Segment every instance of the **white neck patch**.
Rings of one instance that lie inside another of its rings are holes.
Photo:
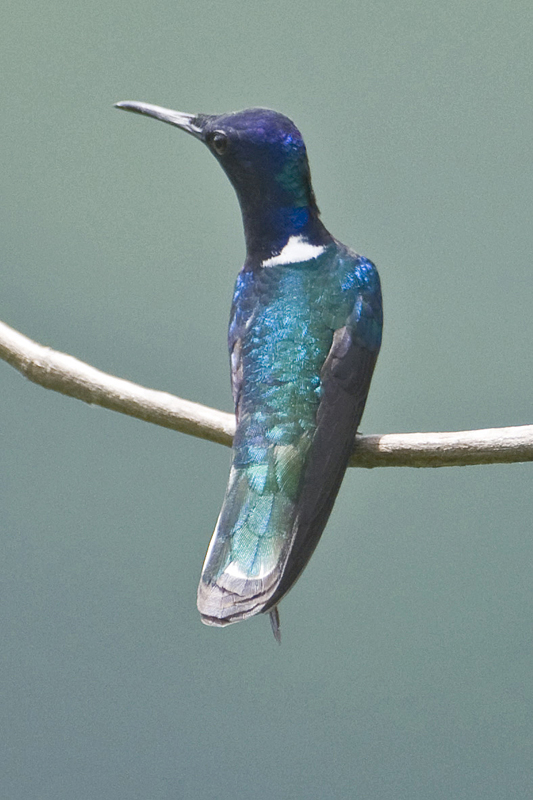
[[[316,258],[325,251],[325,247],[311,244],[302,236],[291,236],[279,254],[263,261],[261,267],[271,267],[275,266],[308,261]]]

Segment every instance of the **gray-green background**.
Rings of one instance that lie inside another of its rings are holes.
[[[134,98],[187,111],[221,112],[257,104],[291,115],[305,135],[322,217],[335,235],[377,262],[382,275],[386,315],[384,344],[363,424],[364,432],[464,429],[532,423],[532,252],[533,7],[530,0],[353,0],[349,2],[70,1],[19,2],[4,5],[0,29],[1,107],[1,319],[37,340],[139,383],[231,410],[225,338],[233,282],[244,252],[238,204],[224,174],[202,146],[173,128],[112,110],[112,102]],[[0,363],[1,414],[0,697],[0,796],[9,800],[118,800],[225,799],[495,800],[533,797],[531,465],[435,470],[350,470],[323,540],[298,586],[282,604],[283,647],[276,647],[264,617],[220,631],[201,626],[195,606],[196,581],[225,487],[230,451],[44,391]]]

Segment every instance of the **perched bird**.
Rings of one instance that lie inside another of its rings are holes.
[[[229,481],[220,515],[203,566],[198,592],[198,607],[204,623],[220,627],[269,611],[275,638],[280,641],[278,604],[300,575],[314,551],[328,519],[345,472],[365,403],[381,341],[382,303],[378,272],[373,264],[335,239],[322,224],[311,183],[307,154],[301,134],[289,118],[272,110],[257,108],[219,115],[187,114],[141,102],[119,102],[116,107],[155,118],[175,126],[203,142],[219,162],[236,191],[242,212],[247,258],[236,280],[228,334],[232,386],[237,422]]]

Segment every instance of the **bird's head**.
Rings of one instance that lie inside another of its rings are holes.
[[[118,108],[154,117],[182,129],[204,143],[222,166],[236,191],[242,211],[248,250],[264,254],[281,247],[293,235],[304,236],[312,242],[323,230],[311,183],[310,172],[305,145],[299,130],[289,118],[273,110],[257,108],[219,115],[187,114],[145,103],[127,101],[115,104]]]

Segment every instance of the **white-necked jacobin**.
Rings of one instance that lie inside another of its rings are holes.
[[[342,481],[366,400],[381,341],[383,304],[376,266],[335,239],[321,222],[312,186],[306,150],[301,134],[289,118],[272,110],[257,108],[219,115],[187,114],[143,102],[118,102],[118,108],[154,117],[177,127],[203,142],[222,166],[235,190],[242,210],[247,257],[235,285],[228,335],[232,386],[237,423],[229,482],[220,515],[204,562],[198,592],[198,608],[206,625],[224,626],[269,611],[275,638],[280,639],[277,605],[299,577],[319,541]]]

